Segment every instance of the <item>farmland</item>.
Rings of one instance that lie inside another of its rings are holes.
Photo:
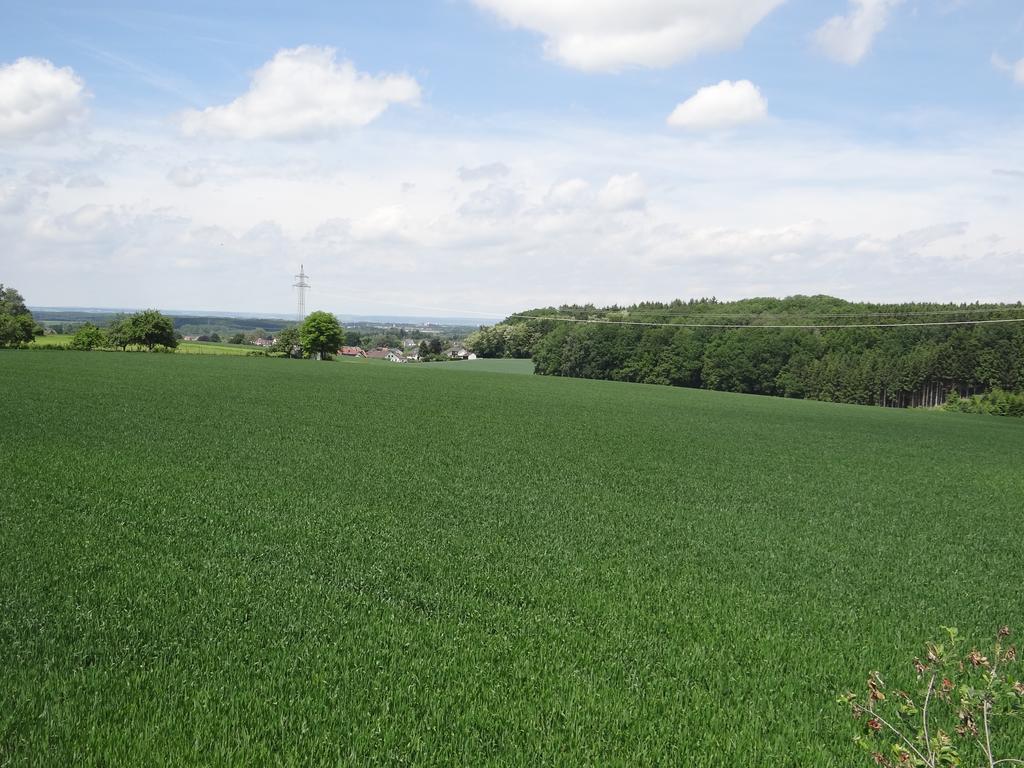
[[[533,361],[528,359],[486,359],[482,358],[477,360],[432,363],[424,363],[426,367],[431,370],[443,369],[447,372],[453,371],[464,372],[484,372],[514,374],[531,374],[535,371]]]
[[[73,338],[72,334],[53,334],[46,336],[38,336],[31,342],[31,346],[40,347],[61,346],[70,344]]]
[[[690,766],[847,766],[859,764],[847,716],[833,702],[837,692],[861,684],[867,669],[890,670],[891,684],[913,685],[908,659],[946,623],[982,640],[1003,623],[1024,631],[1024,584],[1019,571],[1024,528],[1024,429],[1014,420],[921,411],[898,411],[634,384],[510,375],[448,365],[364,365],[234,357],[13,351],[0,355],[0,404],[4,461],[0,488],[0,765],[120,764],[684,764]],[[999,728],[1005,752],[1024,753],[1024,729],[1019,724]]]
[[[259,351],[259,348],[251,345],[236,345],[224,343],[180,341],[174,351],[178,354],[234,355],[239,356],[247,355],[253,351]],[[41,348],[59,346],[66,346],[71,344],[73,336],[65,334],[56,334],[45,336],[38,336],[29,346]]]
[[[199,342],[179,341],[178,345],[175,349],[175,352],[181,354],[201,354],[224,355],[247,355],[253,351],[259,351],[259,348],[247,344],[243,345],[222,343],[206,342]]]

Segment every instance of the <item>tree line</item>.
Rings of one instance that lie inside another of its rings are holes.
[[[997,390],[1010,393],[1024,391],[1024,322],[939,325],[959,321],[1024,320],[1024,305],[950,305],[921,303],[894,305],[853,303],[826,296],[779,298],[730,302],[705,299],[616,307],[570,306],[532,310],[473,333],[465,343],[479,355],[490,357],[532,357],[538,374],[636,382],[893,407],[937,406],[954,394],[963,399]],[[812,328],[769,328],[774,325],[835,326]],[[936,325],[904,325],[911,322]]]
[[[68,346],[72,349],[79,350],[144,348],[152,352],[159,349],[172,350],[179,345],[172,318],[156,310],[148,309],[128,315],[118,315],[104,328],[89,322],[83,323],[75,332]],[[335,316],[329,312],[317,311],[309,314],[300,325],[282,329],[272,350],[277,356],[308,357],[325,360],[331,359],[345,340],[345,332]],[[0,347],[25,347],[45,331],[35,320],[18,290],[0,284]]]

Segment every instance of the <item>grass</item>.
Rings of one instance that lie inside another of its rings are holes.
[[[1023,632],[1024,430],[1016,420],[859,407],[605,382],[453,371],[461,366],[365,365],[195,355],[36,354],[0,353],[2,469],[0,483],[0,765],[314,764],[863,766],[835,693],[861,684],[868,669],[891,671],[890,685],[913,685],[908,659],[946,623],[980,639],[1005,622]],[[999,725],[1006,753],[1024,754],[1024,728]]]
[[[54,334],[45,336],[37,336],[28,346],[41,347],[58,346],[70,344],[74,335],[64,334]]]
[[[251,345],[231,345],[226,343],[206,342],[195,342],[179,341],[175,352],[182,354],[233,355],[246,355],[251,351],[261,349]],[[53,335],[36,337],[28,346],[33,347],[67,346],[71,343],[74,336],[55,334]]]
[[[262,348],[251,345],[235,345],[224,343],[179,341],[175,352],[182,354],[234,355],[243,357],[252,351],[258,351]]]

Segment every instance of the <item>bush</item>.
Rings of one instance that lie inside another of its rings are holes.
[[[995,389],[990,392],[965,398],[961,398],[957,392],[951,393],[943,408],[948,411],[1017,417],[1024,418],[1024,393],[1012,393],[999,389]]]
[[[22,343],[15,348],[22,349],[48,351],[67,351],[74,348],[69,344],[62,343],[58,344],[35,345],[26,343]]]
[[[106,335],[101,329],[90,323],[86,323],[75,333],[70,345],[70,349],[83,350],[90,350],[104,346],[107,342]]]
[[[854,740],[869,753],[874,764],[891,768],[904,765],[926,768],[952,768],[963,764],[976,766],[982,758],[986,767],[1001,764],[1022,764],[1021,760],[1007,757],[997,758],[991,732],[1000,721],[1024,714],[1024,683],[1013,674],[1018,659],[1016,646],[1009,644],[1010,628],[999,628],[993,647],[983,653],[974,647],[964,654],[957,628],[946,627],[947,643],[927,643],[923,658],[914,658],[913,665],[919,684],[916,696],[899,689],[889,690],[878,672],[870,672],[865,694],[846,693],[838,699],[860,724],[860,732]]]

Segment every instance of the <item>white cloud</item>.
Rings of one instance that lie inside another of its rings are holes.
[[[502,218],[512,215],[519,209],[521,202],[520,195],[510,188],[493,182],[485,188],[475,192],[459,207],[460,214],[467,216]]]
[[[32,58],[20,58],[13,63],[0,66],[0,139],[22,139],[51,132],[66,126],[84,113],[86,92],[83,80],[69,67],[58,68],[49,60]]]
[[[379,207],[371,211],[351,224],[349,228],[352,237],[358,241],[402,242],[407,236],[407,214],[403,207],[396,205]]]
[[[545,195],[544,204],[547,209],[554,211],[563,211],[573,209],[585,203],[590,196],[590,186],[585,180],[578,178],[573,178],[554,184]]]
[[[504,163],[497,162],[487,164],[475,167],[467,167],[463,166],[458,169],[458,177],[463,181],[470,182],[503,178],[509,175],[510,170]]]
[[[229,104],[188,111],[182,117],[182,130],[186,135],[249,139],[295,139],[327,136],[348,128],[365,126],[376,119],[392,104],[414,104],[419,102],[421,91],[416,79],[404,74],[372,75],[357,71],[352,62],[346,60],[338,61],[333,47],[301,46],[294,49],[282,50],[253,74],[249,90]]]
[[[690,129],[710,129],[730,127],[763,119],[767,114],[767,103],[760,91],[754,84],[747,80],[733,81],[724,80],[716,85],[701,88],[691,97],[677,106],[667,119],[667,123],[672,126]]]
[[[51,167],[44,167],[35,169],[27,175],[26,180],[33,185],[45,187],[60,184],[63,176]]]
[[[100,188],[105,186],[103,179],[96,174],[90,173],[76,175],[71,177],[65,182],[65,186],[69,189],[96,188]]]
[[[0,177],[0,216],[7,215],[19,215],[28,209],[38,199],[46,195],[32,185],[19,182],[13,178],[7,179]]]
[[[421,305],[499,313],[571,301],[620,302],[706,295],[729,297],[820,292],[861,299],[1016,299],[1024,290],[1024,236],[1013,174],[993,174],[1024,152],[1024,136],[1010,126],[940,125],[941,141],[880,143],[822,132],[795,122],[782,131],[757,131],[737,142],[544,122],[481,134],[394,130],[359,133],[325,144],[199,144],[174,136],[99,128],[84,139],[29,147],[4,157],[0,183],[0,271],[38,305],[154,306],[283,313],[293,306],[292,276],[302,261],[313,276],[315,307],[343,312],[411,314]],[[464,184],[455,169],[499,158],[510,170],[501,178]],[[50,181],[49,168],[63,181],[74,174],[98,174],[106,187],[74,190],[62,182],[40,187],[28,177]],[[183,189],[166,179],[172,166],[199,170],[217,181]]]
[[[510,24],[535,31],[544,36],[546,54],[566,65],[586,71],[614,71],[632,67],[666,67],[684,59],[706,52],[738,46],[761,20],[784,0],[603,0],[472,0],[477,6],[492,11]]]
[[[615,175],[610,178],[600,192],[598,198],[600,205],[607,210],[612,211],[641,210],[646,206],[646,186],[638,173],[632,173],[627,175]]]
[[[167,175],[168,180],[177,186],[186,188],[198,186],[205,178],[203,172],[194,166],[184,165],[172,168]]]
[[[833,17],[815,32],[816,43],[825,54],[836,60],[849,65],[857,64],[868,52],[875,38],[886,26],[890,10],[900,4],[903,0],[849,0],[850,8],[847,15]]]

